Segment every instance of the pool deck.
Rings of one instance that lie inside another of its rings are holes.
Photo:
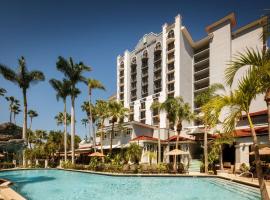
[[[103,172],[99,172],[87,170],[82,170],[68,169],[56,168],[59,170],[78,172],[88,173],[102,175],[111,176],[132,177],[203,177],[209,177],[226,179],[232,181],[236,182],[255,187],[259,188],[258,179],[253,178],[255,179],[244,177],[240,177],[237,175],[232,174],[222,173],[218,175],[212,175],[201,173],[195,172],[191,172],[188,174],[133,174],[117,173]],[[0,200],[4,199],[5,200],[27,200],[11,188],[7,186],[6,186],[1,187],[0,185]],[[33,169],[25,168],[15,168],[17,169],[0,170],[0,172],[3,171],[24,170],[42,170],[44,169],[39,169],[31,168]],[[270,195],[270,181],[266,181],[267,189],[267,190]]]

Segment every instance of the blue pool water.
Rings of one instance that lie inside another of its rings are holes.
[[[15,182],[14,189],[25,197],[30,200],[87,200],[91,199],[96,200],[176,200],[256,200],[260,199],[259,189],[221,179],[216,178],[168,177],[115,177],[76,172],[57,170],[19,170],[17,171],[10,171],[0,172],[0,177],[8,179]]]

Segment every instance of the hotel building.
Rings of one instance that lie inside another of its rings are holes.
[[[198,41],[194,41],[184,24],[181,15],[176,16],[173,23],[163,25],[160,33],[153,33],[145,34],[139,41],[133,50],[127,50],[121,55],[117,56],[117,92],[116,99],[131,111],[129,117],[125,119],[124,125],[127,130],[125,134],[116,131],[113,140],[113,148],[116,149],[126,146],[131,142],[137,142],[142,146],[144,151],[157,150],[157,142],[158,132],[160,133],[162,148],[162,153],[174,148],[176,136],[173,127],[169,127],[165,111],[161,111],[160,115],[156,112],[151,110],[151,104],[155,101],[164,102],[167,97],[179,96],[183,97],[184,101],[190,104],[191,108],[194,112],[198,112],[200,108],[194,103],[194,97],[207,89],[211,84],[218,83],[224,84],[224,72],[229,62],[238,52],[242,52],[248,47],[256,49],[262,49],[266,43],[260,38],[264,30],[267,18],[261,18],[242,27],[236,29],[236,21],[234,13],[232,13],[206,27],[206,36]],[[190,151],[192,159],[199,159],[202,153],[201,144],[195,133],[200,132],[200,126],[195,122],[188,123],[184,121],[184,129],[181,133],[180,141],[182,149]],[[249,134],[245,140],[239,135],[240,140],[234,143],[234,152],[237,164],[249,161],[246,154],[250,151],[251,139]],[[252,104],[251,111],[255,117],[259,114],[265,115],[266,105],[261,95]],[[109,148],[109,144],[110,140],[107,133],[104,142],[104,149]],[[265,126],[265,117],[259,117],[258,122],[260,125]],[[106,123],[106,129],[110,132],[111,126],[109,118]],[[248,127],[244,121],[241,127],[239,125],[240,132]],[[142,162],[148,162],[147,156],[142,155]],[[162,156],[163,161],[168,162],[170,159],[163,155]],[[236,75],[239,79],[245,72],[240,72]],[[246,150],[242,148],[242,144],[246,145],[248,143]],[[262,139],[261,141],[269,142],[268,140]],[[170,146],[167,145],[170,140]],[[237,85],[233,85],[233,89]],[[230,88],[226,88],[228,92]],[[268,131],[264,131],[263,135]]]

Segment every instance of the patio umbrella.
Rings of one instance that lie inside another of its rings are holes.
[[[270,148],[268,147],[264,147],[260,149],[259,150],[259,154],[262,155],[270,155]],[[253,150],[250,154],[250,155],[254,155],[255,154]]]
[[[177,149],[173,149],[175,150],[170,151],[167,153],[165,154],[168,155],[187,155],[190,153],[188,152]]]
[[[94,153],[88,155],[88,156],[93,157],[103,157],[106,156],[101,153],[99,152],[94,152]]]

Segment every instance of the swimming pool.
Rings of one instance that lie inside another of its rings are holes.
[[[233,182],[217,178],[170,177],[121,177],[97,175],[93,174],[58,170],[18,170],[10,171],[0,172],[0,177],[8,179],[16,183],[12,188],[20,193],[26,198],[30,200],[87,200],[91,199],[96,200],[163,200],[167,199],[174,200],[246,200],[256,200],[260,199],[259,189],[247,186]]]

